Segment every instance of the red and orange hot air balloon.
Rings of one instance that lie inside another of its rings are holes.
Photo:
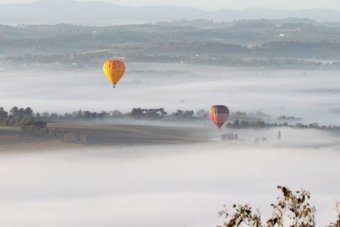
[[[115,87],[115,86],[125,73],[125,64],[120,60],[108,60],[104,62],[103,67],[103,71],[108,81]]]
[[[209,116],[212,122],[220,129],[227,120],[228,120],[229,116],[229,110],[226,106],[222,105],[213,105],[209,110]]]

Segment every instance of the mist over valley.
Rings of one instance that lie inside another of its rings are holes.
[[[253,211],[259,210],[263,221],[275,215],[270,205],[277,198],[279,185],[304,193],[304,189],[311,191],[310,205],[316,208],[312,226],[324,226],[335,221],[340,222],[335,206],[340,197],[340,136],[340,24],[338,10],[274,10],[254,9],[207,11],[189,7],[151,6],[132,7],[100,2],[60,1],[43,1],[24,4],[0,4],[0,226],[34,227],[39,226],[146,226],[184,226],[201,227],[221,225],[227,226],[226,219],[217,215],[224,205],[233,212],[233,204],[251,204]],[[308,197],[291,201],[310,202]]]

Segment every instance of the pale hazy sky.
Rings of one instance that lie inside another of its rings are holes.
[[[98,0],[116,4],[125,5],[141,6],[142,5],[166,5],[189,6],[208,10],[227,9],[239,9],[257,7],[261,8],[282,9],[313,9],[317,8],[328,9],[336,9],[340,10],[340,0]],[[27,3],[32,2],[35,0],[0,0],[0,3]],[[90,1],[88,0],[77,0],[80,1]]]

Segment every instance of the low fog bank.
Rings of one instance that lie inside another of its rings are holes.
[[[13,105],[20,106],[29,106],[36,111],[42,112],[46,111],[61,113],[79,110],[102,111],[118,110],[124,112],[129,112],[134,107],[149,108],[163,108],[170,113],[178,109],[197,110],[202,109],[207,110],[211,105],[218,104],[227,105],[231,111],[239,111],[252,112],[261,111],[277,117],[283,115],[303,118],[304,123],[317,122],[323,124],[340,124],[340,118],[337,110],[340,104],[339,79],[337,71],[268,70],[256,68],[252,70],[239,68],[177,64],[161,64],[131,63],[127,62],[127,72],[115,89],[108,84],[100,68],[93,70],[60,71],[56,70],[46,71],[29,70],[25,71],[0,71],[0,99],[1,105],[9,110]]]
[[[295,190],[305,188],[312,192],[312,203],[317,207],[317,222],[322,226],[335,220],[334,205],[340,197],[339,133],[320,130],[280,128],[264,129],[225,129],[220,132],[208,120],[197,124],[165,122],[135,121],[129,124],[180,127],[187,127],[194,132],[193,136],[206,136],[206,143],[181,145],[143,146],[129,145],[109,147],[90,146],[82,149],[29,152],[0,152],[0,204],[1,226],[143,226],[193,226],[198,227],[215,226],[221,222],[217,215],[223,204],[248,203],[261,210],[264,217],[269,217],[269,205],[278,196],[277,185],[286,185]],[[340,106],[339,79],[337,71],[292,71],[248,70],[222,67],[164,64],[128,64],[128,71],[115,90],[108,84],[100,70],[76,71],[0,71],[0,102],[7,110],[14,106],[28,106],[39,112],[69,112],[77,110],[106,111],[118,110],[128,113],[133,107],[154,108],[164,108],[167,112],[179,109],[207,110],[212,104],[225,104],[233,111],[263,112],[277,116],[283,115],[301,117],[306,122],[317,122],[321,124],[340,124],[340,117],[336,110]],[[239,139],[232,141],[221,141],[222,134],[237,134]]]
[[[164,146],[93,147],[77,150],[54,151],[34,153],[0,153],[0,210],[2,225],[7,226],[149,226],[215,226],[221,222],[217,215],[223,204],[227,204],[230,208],[234,203],[251,203],[253,207],[261,210],[264,217],[269,217],[269,204],[274,201],[278,193],[276,185],[286,185],[295,190],[303,188],[310,190],[312,194],[312,203],[317,207],[317,222],[322,226],[335,220],[334,208],[336,200],[340,198],[340,186],[337,181],[340,177],[339,151],[333,146],[315,148],[307,147],[295,147],[291,141],[298,135],[284,130],[282,134],[287,141],[285,145],[273,143],[264,144],[245,143],[213,142],[198,144]],[[321,140],[334,140],[323,133],[323,136],[312,130],[308,130],[306,141],[316,144]]]
[[[315,148],[313,149],[331,148],[336,150],[340,150],[340,140],[339,138],[340,132],[327,131],[314,129],[303,129],[281,128],[272,128],[268,129],[225,129],[222,133],[230,134],[237,134],[238,139],[232,142],[236,144],[248,146],[250,145],[255,146],[265,146],[275,148]],[[212,131],[210,135],[212,136],[212,140],[219,140],[219,136],[221,133],[217,133]]]

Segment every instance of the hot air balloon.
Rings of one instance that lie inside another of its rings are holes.
[[[112,84],[114,88],[115,86],[122,77],[125,72],[125,66],[123,62],[119,60],[108,60],[104,62],[103,67],[103,71],[108,81]]]
[[[212,122],[220,129],[224,123],[228,120],[229,114],[229,110],[226,106],[222,105],[213,105],[209,110],[209,116]]]

